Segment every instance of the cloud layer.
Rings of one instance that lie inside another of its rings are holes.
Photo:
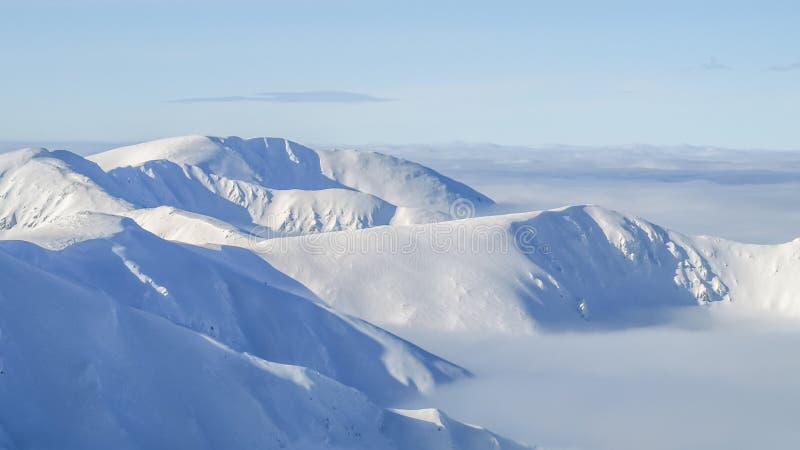
[[[707,61],[700,66],[706,70],[732,70],[731,67],[723,63],[712,57]]]
[[[796,62],[785,64],[774,65],[769,67],[768,70],[775,71],[789,71],[800,70],[800,61],[796,61]]]
[[[795,421],[800,411],[800,382],[797,377],[800,361],[787,357],[800,343],[795,323],[757,323],[735,319],[727,324],[709,316],[689,319],[677,326],[599,333],[543,335],[527,338],[491,338],[457,341],[429,349],[473,371],[476,377],[440,388],[431,396],[402,407],[419,407],[433,404],[459,420],[482,424],[505,436],[556,450],[661,450],[684,449],[721,450],[739,448],[797,449],[800,443]]]
[[[194,97],[169,100],[168,103],[216,103],[249,102],[288,103],[369,103],[393,101],[394,99],[378,97],[367,94],[361,93],[342,91],[302,91],[300,92],[263,92],[252,95],[242,96]]]

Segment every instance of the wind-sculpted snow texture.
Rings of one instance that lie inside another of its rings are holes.
[[[389,410],[410,395],[428,394],[438,386],[471,374],[382,328],[407,337],[419,332],[530,333],[534,331],[634,326],[664,320],[663,309],[744,307],[799,317],[800,240],[777,246],[746,245],[709,237],[690,237],[593,205],[488,217],[491,199],[424,166],[385,155],[347,150],[317,151],[283,139],[179,137],[122,148],[84,158],[69,152],[26,149],[0,156],[0,405],[0,448],[322,448],[475,449],[520,447],[483,429],[455,421],[438,410]]]

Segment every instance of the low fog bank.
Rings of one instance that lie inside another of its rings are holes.
[[[766,244],[784,243],[800,236],[800,209],[795,207],[800,189],[800,151],[738,150],[688,146],[668,146],[572,147],[568,146],[528,147],[501,146],[489,144],[443,144],[424,146],[371,146],[375,150],[390,153],[425,164],[482,192],[502,205],[497,212],[513,212],[548,209],[575,204],[594,204],[636,215],[682,233],[712,235],[743,242]]]
[[[515,439],[554,449],[641,450],[764,448],[777,449],[800,449],[800,358],[796,357],[800,342],[800,323],[765,319],[756,322],[727,314],[693,314],[673,320],[672,325],[607,332],[553,333],[520,338],[498,337],[473,338],[417,336],[428,348],[475,372],[475,378],[439,389],[433,396],[409,402],[408,407],[438,406],[456,419],[480,424]]]
[[[760,244],[781,244],[800,237],[800,209],[789,205],[796,204],[800,189],[800,182],[750,185],[722,185],[704,181],[671,182],[575,179],[537,179],[533,177],[523,184],[506,179],[493,179],[478,175],[461,177],[471,185],[500,203],[499,213],[549,209],[576,204],[593,204],[635,215],[675,231],[690,235],[710,235],[741,242]]]

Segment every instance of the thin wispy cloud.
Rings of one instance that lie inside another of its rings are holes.
[[[257,94],[259,98],[264,99],[264,101],[285,102],[289,103],[294,102],[324,102],[347,103],[372,102],[382,102],[391,101],[395,99],[377,97],[367,94],[342,91],[312,91],[308,92],[266,92]]]
[[[220,103],[243,102],[291,103],[369,103],[395,101],[395,99],[372,96],[368,94],[343,91],[305,91],[301,92],[264,92],[246,96],[193,97],[177,99],[166,101],[169,103]]]
[[[713,57],[701,65],[702,68],[706,70],[732,70],[732,67],[723,63]]]
[[[791,71],[800,70],[800,60],[792,63],[775,65],[768,67],[768,70],[773,71]]]
[[[206,103],[204,102],[213,103],[241,102],[252,101],[256,101],[253,97],[239,96],[221,96],[219,97],[195,97],[167,100],[166,103]]]

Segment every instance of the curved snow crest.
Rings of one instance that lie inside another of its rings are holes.
[[[210,337],[240,352],[247,352],[267,360],[309,367],[366,393],[379,402],[388,402],[416,392],[429,392],[438,384],[470,375],[467,371],[435,356],[412,344],[360,320],[345,316],[309,299],[289,292],[283,287],[291,285],[296,293],[302,288],[255,255],[239,248],[221,247],[216,250],[168,242],[145,231],[129,218],[117,218],[119,231],[106,237],[78,242],[54,252],[22,241],[0,241],[0,249],[49,273],[79,285],[100,291],[121,304],[143,310]]]

